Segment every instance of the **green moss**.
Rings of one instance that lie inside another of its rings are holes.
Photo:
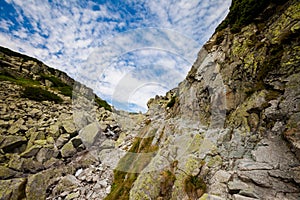
[[[214,167],[222,165],[222,161],[223,162],[221,157],[218,155],[212,158],[208,161],[207,166],[211,168],[212,167]]]
[[[72,87],[65,83],[57,77],[55,76],[42,74],[41,77],[43,80],[47,80],[51,82],[54,85],[50,86],[58,90],[62,95],[72,97],[72,93],[73,89]]]
[[[39,87],[34,87],[26,86],[21,96],[24,98],[26,98],[37,101],[54,101],[56,103],[61,103],[63,101],[60,97],[53,93],[43,89]]]
[[[61,95],[62,93],[65,97],[66,96],[72,97],[72,92],[73,90],[71,86],[62,86],[64,87],[60,87],[56,88],[60,91]]]

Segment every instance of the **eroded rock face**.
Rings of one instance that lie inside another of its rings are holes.
[[[299,11],[300,5],[298,1],[288,1],[276,8],[278,12],[274,12],[267,21],[261,20],[259,24],[252,23],[242,28],[240,32],[232,34],[228,28],[216,33],[200,51],[198,57],[186,79],[164,97],[155,97],[148,102],[149,109],[147,113],[147,119],[140,129],[138,137],[143,138],[152,138],[150,143],[145,147],[146,139],[138,140],[130,151],[137,153],[136,157],[128,153],[119,164],[119,169],[131,169],[123,176],[115,176],[115,185],[126,181],[131,183],[126,193],[116,186],[106,199],[122,199],[121,197],[132,199],[294,199],[300,199],[299,174],[299,87],[300,62],[299,41]],[[145,149],[151,147],[152,156],[147,152],[150,158],[146,159]],[[133,177],[134,170],[140,170],[139,176]]]

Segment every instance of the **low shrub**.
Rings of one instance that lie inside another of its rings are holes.
[[[112,111],[112,109],[110,105],[104,100],[100,99],[99,97],[95,97],[95,101],[96,103],[99,107],[103,107],[105,110]]]
[[[67,86],[67,84],[63,82],[58,78],[54,76],[51,76],[43,74],[43,75],[40,76],[45,80],[48,80],[52,82],[53,86],[51,87],[62,87]]]
[[[190,199],[197,199],[203,195],[205,193],[206,189],[206,185],[202,178],[201,177],[189,175],[185,180],[184,185],[185,192],[186,192]]]
[[[54,101],[56,103],[61,103],[63,101],[60,97],[53,93],[43,89],[39,87],[36,87],[26,86],[22,93],[21,97],[31,99],[29,100],[42,101]]]
[[[167,107],[171,108],[172,107],[173,107],[176,102],[176,97],[174,96],[172,96],[171,100],[167,103]]]
[[[18,85],[25,86],[33,86],[35,85],[36,86],[41,84],[37,81],[30,79],[20,77],[16,77],[8,72],[4,71],[5,72],[0,72],[0,81],[9,81]]]
[[[73,90],[71,86],[62,86],[64,87],[60,87],[56,88],[60,91],[60,93],[66,96],[72,97],[72,90]]]

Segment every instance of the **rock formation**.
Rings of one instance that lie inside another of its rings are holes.
[[[299,32],[300,6],[299,1],[289,1],[261,1],[261,5],[257,8],[249,1],[233,1],[229,15],[218,28],[216,32],[200,51],[196,60],[185,80],[179,84],[178,88],[173,89],[164,97],[156,97],[148,102],[149,109],[146,115],[149,123],[144,125],[128,154],[119,161],[119,171],[115,171],[112,192],[105,199],[234,199],[238,200],[255,199],[300,199],[300,194],[299,147],[300,107],[299,88],[300,74]],[[135,155],[130,152],[140,153]]]
[[[281,1],[263,0],[254,5],[248,0],[233,0],[229,15],[217,29],[215,33],[199,52],[198,57],[187,76],[179,85],[164,96],[157,96],[148,102],[149,109],[145,115],[117,111],[95,95],[90,89],[68,77],[65,73],[55,70],[32,58],[1,48],[0,83],[0,102],[1,106],[0,131],[0,199],[154,199],[158,200],[169,199],[232,199],[236,200],[267,199],[300,199],[300,50],[299,46],[300,16],[300,3],[296,0]]]

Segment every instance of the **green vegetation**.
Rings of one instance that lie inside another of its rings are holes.
[[[167,107],[171,108],[172,107],[175,105],[176,101],[176,97],[174,96],[172,96],[171,100],[167,103]]]
[[[54,76],[50,75],[51,76],[43,74],[41,75],[42,79],[51,81],[53,85],[52,87],[61,87],[68,86],[67,84],[63,82],[58,78]]]
[[[61,103],[63,101],[60,97],[53,93],[43,89],[39,87],[36,87],[26,86],[21,96],[24,98],[26,98],[37,101],[46,101],[46,100],[50,101],[54,101],[56,103]]]
[[[67,85],[68,86],[59,87],[57,88],[60,92],[62,94],[65,96],[73,97],[72,96],[72,87]]]
[[[190,199],[197,199],[203,195],[205,193],[206,189],[206,185],[202,178],[195,176],[190,175],[185,179],[184,186],[185,192],[186,192]]]
[[[235,33],[239,31],[245,26],[255,21],[255,20],[271,3],[278,4],[282,4],[286,2],[287,1],[281,0],[233,0],[231,5],[229,14],[228,15],[222,23],[217,27],[216,31],[220,31],[225,28],[230,27],[231,31]],[[270,16],[264,16],[264,18],[268,18]]]
[[[51,87],[55,88],[60,91],[60,93],[66,96],[72,97],[73,89],[73,88],[65,83],[55,76],[50,75],[46,75],[44,74],[40,76],[43,78],[41,79],[50,81],[53,85]],[[105,110],[112,111],[112,109],[110,105],[105,101],[96,96],[94,100],[99,107],[103,107]],[[91,100],[93,98],[86,97]],[[95,95],[90,95],[93,96]]]
[[[95,101],[99,107],[103,107],[105,110],[112,111],[112,109],[110,105],[104,100],[103,100],[96,96],[95,99]]]
[[[15,77],[11,74],[9,72],[3,71],[4,72],[0,72],[0,81],[9,81],[15,84],[23,86],[33,86],[35,85],[36,86],[41,84],[37,81],[30,79],[28,79],[20,77]]]
[[[66,96],[72,97],[72,87],[65,83],[55,76],[42,74],[41,77],[43,80],[47,80],[51,82],[53,85],[51,87],[55,88],[60,91],[60,93]]]
[[[3,47],[0,46],[0,52],[2,52],[7,55],[10,56],[19,57],[23,59],[23,62],[25,62],[29,60],[31,60],[38,63],[38,64],[42,64],[42,62],[36,59],[26,55],[16,52],[10,50],[10,49]]]
[[[114,170],[114,180],[110,194],[104,200],[115,200],[119,199],[121,200],[125,200],[129,199],[129,192],[133,184],[137,177],[138,177],[139,173],[130,173],[125,171],[136,172],[140,172],[148,165],[158,148],[156,145],[151,145],[154,138],[155,137],[141,138],[136,138],[131,148],[127,154],[119,160],[118,166],[121,166],[120,170]],[[154,152],[152,154],[149,152]],[[141,154],[134,154],[139,153]],[[144,154],[148,153],[150,154]]]
[[[165,199],[171,199],[172,195],[172,188],[176,179],[176,176],[170,170],[166,170],[161,172],[162,180],[160,184],[160,197],[163,197]]]

